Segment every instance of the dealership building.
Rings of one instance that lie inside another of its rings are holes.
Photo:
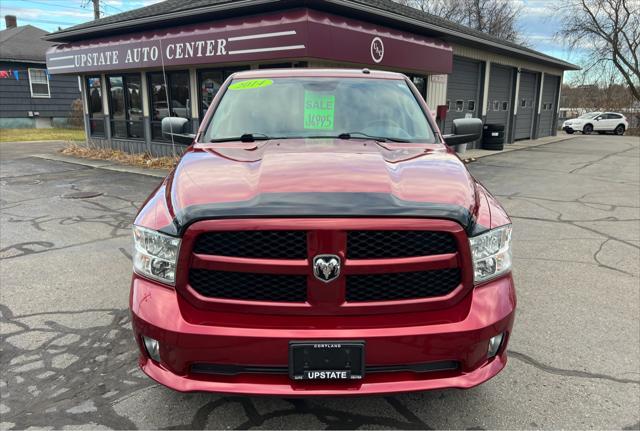
[[[88,140],[98,145],[134,152],[149,152],[155,155],[171,154],[173,147],[161,134],[161,118],[172,116],[188,118],[194,131],[224,80],[236,70],[293,67],[340,67],[381,69],[401,72],[410,77],[438,118],[444,133],[450,133],[453,119],[475,117],[485,122],[505,125],[505,142],[549,136],[556,133],[559,96],[564,70],[578,70],[576,66],[533,50],[451,22],[389,0],[169,0],[160,3],[79,25],[47,35],[44,39],[58,44],[47,52],[47,69],[51,75],[62,74],[80,75]]]

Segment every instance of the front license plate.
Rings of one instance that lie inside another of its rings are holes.
[[[364,341],[291,341],[289,347],[289,376],[294,380],[341,380],[362,379],[364,375]]]

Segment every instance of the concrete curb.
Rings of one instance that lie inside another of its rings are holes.
[[[63,162],[85,166],[98,169],[102,169],[117,172],[122,172],[150,176],[160,178],[164,178],[169,174],[170,170],[166,169],[148,168],[141,168],[119,164],[115,162],[104,160],[85,159],[76,157],[58,154],[35,154],[31,156],[43,159]]]
[[[84,140],[58,139],[54,139],[52,140],[41,140],[19,141],[4,141],[0,142],[0,144],[25,144],[46,143],[59,143],[63,144],[68,143],[81,143],[85,142]]]

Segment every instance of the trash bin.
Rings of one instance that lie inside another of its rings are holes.
[[[504,147],[504,142],[505,126],[502,124],[485,124],[483,127],[483,133],[482,148],[489,150],[497,150],[501,151]]]

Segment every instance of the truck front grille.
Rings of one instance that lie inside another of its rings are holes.
[[[194,253],[212,255],[254,258],[289,259],[303,259],[307,257],[307,233],[303,231],[280,230],[270,231],[231,231],[209,232],[200,235],[194,246]]]
[[[459,284],[461,279],[460,270],[456,268],[416,272],[406,272],[381,274],[353,275],[346,276],[346,301],[351,302],[380,301],[386,301],[436,297],[445,295],[453,291]]]
[[[216,271],[191,268],[189,275],[189,282],[192,288],[202,296],[213,298],[259,301],[290,302],[305,302],[307,297],[307,277],[303,275],[286,275],[262,274],[242,272]]]
[[[456,253],[456,245],[454,237],[447,232],[431,231],[369,230],[349,231],[347,235],[347,257],[351,259],[369,259],[392,258],[437,255],[439,254]]]
[[[400,301],[444,297],[455,291],[470,276],[464,270],[463,260],[466,255],[458,250],[459,244],[466,244],[466,234],[455,225],[449,230],[442,230],[446,222],[437,221],[438,230],[404,230],[393,227],[404,225],[402,220],[392,222],[380,221],[381,225],[391,225],[390,229],[372,230],[352,228],[362,225],[361,221],[346,220],[326,221],[319,221],[319,230],[309,229],[316,222],[307,220],[302,221],[301,230],[290,230],[291,221],[273,222],[264,223],[271,228],[255,230],[256,221],[246,222],[252,229],[226,231],[214,229],[202,231],[190,241],[185,242],[186,250],[191,249],[190,268],[181,280],[199,295],[199,301],[215,303],[216,299],[245,301],[247,306],[252,306],[251,302],[263,302],[282,303],[290,308],[319,306],[328,311],[332,307],[348,307],[350,303],[362,307],[382,307],[375,302]],[[341,265],[339,277],[327,283],[314,275],[313,258],[321,254],[337,255]],[[252,304],[256,307],[272,307],[278,304]],[[427,227],[434,221],[423,221]]]

